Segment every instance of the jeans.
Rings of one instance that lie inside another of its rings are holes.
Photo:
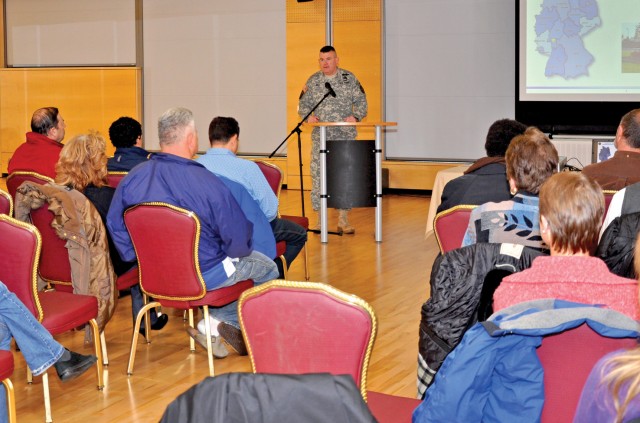
[[[58,343],[16,296],[8,290],[4,284],[0,282],[0,349],[10,351],[11,338],[14,338],[27,364],[35,376],[41,375],[61,357],[64,351],[64,347]],[[5,385],[0,384],[0,422],[7,418]]]
[[[286,241],[286,249],[283,255],[286,261],[288,268],[303,248],[307,240],[307,235],[306,231],[303,227],[292,221],[286,219],[274,218],[270,223],[274,236],[276,242],[282,241]],[[279,278],[285,277],[280,273]]]
[[[254,280],[254,286],[274,279],[278,277],[278,272],[276,264],[271,259],[259,252],[253,251],[249,256],[243,257],[235,264],[236,270],[230,277],[219,285],[218,288],[228,287],[245,280],[250,279]],[[239,324],[237,312],[237,301],[236,301],[221,307],[210,307],[210,315],[221,322],[225,322],[239,328]],[[203,272],[203,279],[207,282],[207,272]]]

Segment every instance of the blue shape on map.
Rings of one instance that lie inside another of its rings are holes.
[[[536,16],[535,29],[536,35],[537,51],[541,54],[549,56],[545,69],[545,77],[559,76],[570,79],[588,75],[588,70],[595,60],[594,56],[585,48],[583,37],[601,26],[601,22],[597,0],[543,0],[541,4],[541,13]]]
[[[603,146],[599,153],[599,157],[598,157],[600,162],[609,159],[611,156],[611,151],[609,147],[607,146]]]

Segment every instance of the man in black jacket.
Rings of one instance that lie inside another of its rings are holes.
[[[523,134],[527,127],[522,123],[509,119],[501,119],[491,125],[486,136],[485,149],[488,156],[479,159],[468,168],[464,175],[452,180],[445,185],[437,212],[440,212],[461,204],[478,205],[488,202],[500,202],[511,198],[506,174],[505,153],[511,141],[515,136]]]

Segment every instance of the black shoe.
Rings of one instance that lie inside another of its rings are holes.
[[[65,382],[77,378],[96,363],[97,357],[93,355],[83,355],[66,349],[70,355],[69,359],[63,360],[62,358],[57,361],[54,366],[61,381]],[[66,355],[66,353],[62,356]]]
[[[151,324],[151,330],[161,330],[168,322],[168,315],[166,314],[162,314],[158,316],[155,322]],[[144,329],[145,328],[141,326],[139,332],[140,334],[145,335]]]
[[[275,264],[276,263],[279,275],[278,274],[278,279],[285,279],[284,265],[283,264],[281,257],[276,257],[274,260]]]
[[[218,330],[220,335],[233,349],[237,351],[239,355],[244,356],[248,354],[241,330],[228,323],[222,322],[218,324]]]

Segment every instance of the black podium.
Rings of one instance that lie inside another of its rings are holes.
[[[327,220],[328,195],[327,184],[327,147],[326,128],[329,126],[345,126],[368,127],[375,127],[375,139],[373,151],[374,155],[375,191],[373,195],[376,207],[375,222],[375,238],[376,242],[382,242],[382,173],[381,169],[382,157],[381,136],[382,138],[382,127],[391,126],[396,126],[397,122],[321,122],[308,125],[320,127],[320,171],[321,175],[320,188],[320,197],[321,207],[320,212],[321,234],[321,243],[328,243]],[[350,178],[363,174],[366,170],[361,169],[354,166],[346,178],[338,179],[337,185],[346,184]],[[348,141],[347,144],[366,144],[362,148],[366,150],[371,149],[367,141]],[[363,207],[365,206],[352,205],[349,207]],[[344,165],[344,167],[348,167],[352,165]],[[341,205],[339,208],[346,208]],[[335,197],[340,197],[336,193]]]
[[[358,207],[376,207],[375,141],[346,141],[332,140],[326,142],[327,192],[327,208],[348,209]]]

